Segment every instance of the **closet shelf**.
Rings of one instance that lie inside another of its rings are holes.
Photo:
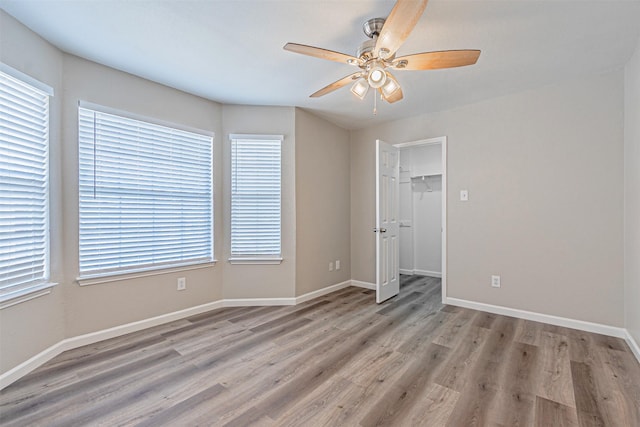
[[[440,173],[429,173],[431,174],[413,175],[412,174],[411,179],[420,179],[424,177],[428,177],[439,176],[443,175]]]

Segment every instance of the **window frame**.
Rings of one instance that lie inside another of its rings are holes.
[[[228,260],[230,264],[245,264],[268,265],[281,264],[284,259],[283,256],[282,209],[283,205],[282,200],[283,193],[282,189],[283,163],[283,152],[284,136],[276,134],[229,134],[229,176],[230,180],[229,191],[229,256]],[[267,254],[233,253],[233,239],[234,235],[233,230],[233,218],[234,196],[233,190],[234,182],[234,144],[238,141],[266,141],[277,142],[279,145],[279,170],[280,174],[279,183],[279,253]]]
[[[4,74],[8,79],[13,80],[29,89],[33,95],[37,94],[43,97],[44,104],[43,113],[44,117],[43,124],[45,131],[41,144],[44,158],[43,163],[45,169],[43,175],[42,188],[43,200],[43,221],[38,228],[43,234],[43,254],[37,258],[42,261],[42,276],[34,279],[32,283],[8,285],[5,290],[0,293],[0,310],[37,297],[49,294],[52,287],[57,286],[56,282],[51,281],[51,234],[50,230],[51,212],[50,207],[51,189],[51,179],[50,174],[51,152],[50,148],[51,142],[51,99],[54,95],[53,88],[30,76],[5,64],[0,61],[0,73]]]
[[[76,125],[78,130],[77,143],[78,150],[80,150],[80,108],[136,121],[142,122],[146,125],[158,126],[196,134],[210,139],[210,181],[211,185],[210,192],[210,251],[211,255],[208,259],[188,260],[184,261],[175,260],[154,264],[135,265],[123,267],[106,269],[96,271],[92,270],[83,272],[80,268],[80,194],[81,190],[79,182],[78,189],[78,276],[75,280],[82,286],[113,282],[130,279],[205,268],[212,266],[217,262],[215,255],[215,163],[214,132],[187,126],[129,112],[85,101],[79,101],[76,111],[77,115]],[[79,152],[78,157],[78,167],[81,161]],[[80,170],[78,170],[78,180],[80,177]]]

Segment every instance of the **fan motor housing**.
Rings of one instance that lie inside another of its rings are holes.
[[[379,36],[380,33],[385,22],[385,18],[373,18],[366,21],[363,25],[363,31],[367,37],[372,38]]]
[[[372,53],[375,47],[377,38],[379,35],[385,22],[385,18],[373,18],[366,21],[363,25],[363,31],[369,39],[363,42],[359,47],[357,51],[356,57],[360,58],[366,61],[373,58],[373,54]]]
[[[372,53],[376,43],[376,39],[374,38],[375,39],[370,39],[363,42],[358,49],[356,57],[361,58],[366,61],[367,60],[372,58],[373,57]]]

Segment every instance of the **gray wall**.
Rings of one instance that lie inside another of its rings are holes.
[[[296,243],[297,250],[296,283],[296,295],[300,295],[351,279],[350,262],[350,234],[349,135],[347,131],[300,109],[296,109],[296,218],[297,222]],[[329,271],[329,263],[340,259],[340,270]]]
[[[289,298],[295,296],[296,238],[296,215],[295,194],[296,190],[295,175],[296,171],[295,158],[296,145],[295,124],[295,113],[293,107],[269,107],[225,105],[223,111],[224,133],[221,137],[224,148],[223,154],[225,177],[223,196],[224,212],[222,219],[224,226],[225,242],[230,242],[230,195],[228,190],[230,186],[230,143],[227,136],[234,133],[255,134],[275,134],[284,135],[282,150],[282,264],[272,265],[233,265],[228,263],[229,253],[229,245],[225,244],[225,250],[220,261],[225,263],[224,276],[224,298]]]
[[[0,60],[5,63],[53,87],[56,93],[51,102],[51,246],[52,280],[58,284],[50,294],[11,306],[0,310],[0,372],[5,372],[63,339],[165,314],[226,298],[289,298],[350,279],[349,214],[349,141],[348,132],[310,114],[291,107],[268,107],[223,105],[175,90],[59,51],[11,17],[0,10]],[[217,264],[202,269],[170,273],[85,286],[78,286],[78,231],[77,108],[79,100],[85,101],[165,121],[214,132],[214,250]],[[284,134],[283,152],[282,211],[283,263],[278,265],[228,265],[229,219],[229,133]],[[319,260],[318,252],[342,260],[342,270],[330,274],[324,270],[325,260]],[[317,222],[321,215],[334,234],[319,233]],[[187,291],[176,292],[177,277],[187,277]],[[301,154],[296,158],[296,135],[301,137]],[[296,241],[301,243],[301,256],[297,256]],[[296,268],[300,268],[300,286],[296,281]],[[296,161],[303,166],[296,176]],[[336,170],[323,168],[329,163],[336,166]],[[315,161],[320,159],[325,162],[321,169]],[[296,222],[297,209],[301,216],[300,224]],[[297,205],[296,191],[303,200]],[[299,178],[300,190],[295,188]]]
[[[51,245],[51,281],[60,283],[63,279],[62,260],[62,221],[63,215],[60,194],[61,188],[60,127],[62,83],[62,56],[58,50],[17,22],[0,9],[0,61],[47,84],[54,89],[55,96],[50,99],[50,167],[51,201],[50,207]],[[63,293],[61,287],[54,287],[50,294],[25,303],[19,304],[0,310],[0,372],[4,372],[64,338]]]
[[[625,145],[624,149],[625,167],[625,263],[625,326],[636,342],[640,344],[640,39],[634,55],[625,70]]]
[[[214,301],[222,298],[222,278],[220,265],[196,270],[184,271],[81,287],[74,280],[78,275],[78,199],[77,118],[78,100],[86,101],[140,115],[208,131],[215,132],[214,145],[214,195],[221,192],[221,105],[180,91],[73,56],[64,54],[63,87],[62,146],[64,219],[64,280],[61,284],[64,294],[66,321],[66,335],[70,337],[144,319]],[[222,244],[222,229],[219,223],[214,223],[214,250],[218,256]],[[176,292],[177,277],[186,277],[187,287],[186,291]],[[216,217],[221,216],[221,206],[215,200],[214,207]]]
[[[222,295],[220,266],[81,287],[75,280],[78,275],[77,124],[77,105],[81,100],[214,132],[217,140],[221,135],[221,105],[124,73],[62,53],[45,42],[25,27],[1,11],[1,61],[52,86],[56,94],[51,100],[51,187],[51,241],[52,281],[59,283],[50,294],[0,310],[0,344],[2,348],[0,370],[4,372],[63,339],[195,306],[220,299]],[[214,146],[216,193],[220,191],[220,144]],[[187,291],[176,292],[176,280],[179,275],[187,278]],[[221,228],[216,225],[216,250],[222,245]],[[216,215],[220,217],[221,207],[216,205]]]
[[[448,296],[467,300],[615,326],[623,326],[623,75],[620,71],[506,96],[444,112],[407,118],[352,133],[351,170],[352,200],[352,279],[373,282],[375,277],[374,214],[374,151],[376,137],[394,143],[441,136],[448,136]],[[492,289],[489,282],[492,274],[502,275],[502,289]],[[460,202],[458,195],[461,189],[469,189],[469,202]]]
[[[62,53],[0,10],[0,61],[53,86],[55,94],[51,101],[51,279],[60,284],[48,295],[0,310],[0,373],[6,371],[65,338],[163,314],[225,298],[292,297],[352,278],[373,283],[375,275],[374,206],[375,138],[395,143],[446,135],[449,139],[449,235],[448,246],[449,296],[626,328],[640,341],[640,125],[640,55],[638,51],[625,70],[556,85],[499,98],[445,112],[413,117],[357,131],[349,133],[306,112],[289,107],[224,106]],[[79,99],[214,132],[215,242],[216,267],[83,287],[77,285],[77,103]],[[275,266],[232,266],[227,264],[228,212],[228,133],[271,133],[285,134],[283,158],[283,264]],[[489,287],[490,274],[502,274],[502,289]],[[343,261],[340,272],[328,273],[327,264],[335,258]],[[175,291],[177,276],[187,276],[187,292]],[[462,205],[456,197],[461,188],[470,190],[470,201]]]

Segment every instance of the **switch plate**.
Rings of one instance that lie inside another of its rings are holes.
[[[177,291],[186,290],[186,278],[182,277],[177,279]]]
[[[500,276],[496,275],[492,275],[491,278],[491,286],[493,287],[500,288],[501,286],[501,280]]]
[[[335,270],[340,270],[340,260],[336,260],[335,263]]]
[[[460,201],[468,201],[468,196],[469,198],[468,191],[469,190],[461,190],[460,193]]]
[[[332,271],[334,271],[334,264],[335,263],[331,262],[329,264],[329,269],[330,273]]]

